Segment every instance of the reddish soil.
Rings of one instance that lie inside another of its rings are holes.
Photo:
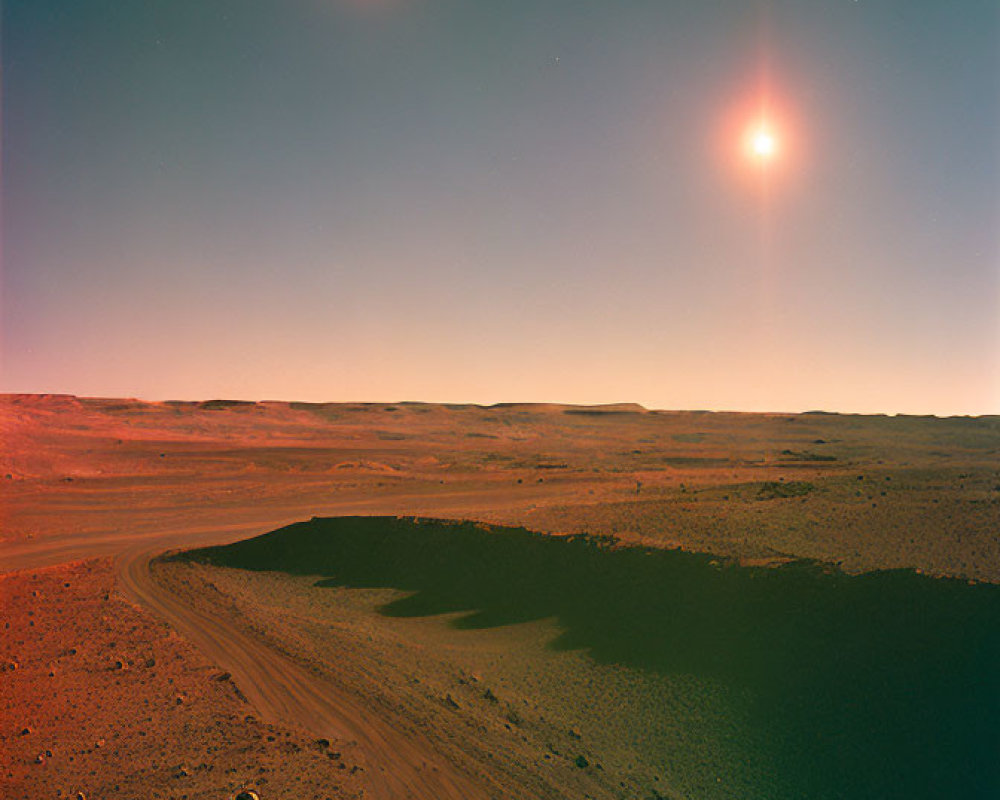
[[[149,403],[54,396],[0,397],[0,566],[8,630],[4,638],[5,687],[0,769],[6,796],[173,797],[219,797],[254,779],[271,796],[462,796],[491,791],[489,781],[466,784],[476,769],[455,764],[428,743],[404,736],[372,710],[349,707],[322,676],[294,674],[275,695],[272,679],[292,663],[253,639],[206,640],[209,623],[148,580],[148,557],[165,549],[236,540],[316,515],[357,514],[425,515],[521,524],[552,533],[590,532],[634,542],[703,551],[756,563],[804,556],[838,563],[850,571],[905,566],[936,574],[1000,583],[1000,419],[679,413],[646,412],[634,407],[587,409],[556,406],[435,406],[423,404]],[[240,652],[252,653],[251,663],[278,657],[267,669],[232,667]],[[384,755],[405,740],[410,751],[396,763]],[[340,759],[314,744],[322,729]],[[233,678],[217,681],[214,663],[225,664]],[[427,760],[433,777],[415,777]]]
[[[367,782],[359,767],[364,755],[352,746],[325,747],[301,730],[272,725],[262,720],[231,679],[172,629],[127,602],[116,588],[113,566],[109,559],[95,559],[0,576],[0,595],[6,618],[0,656],[4,690],[0,705],[0,749],[4,798],[89,797],[217,798],[231,796],[242,787],[254,787],[271,797],[358,798]]]

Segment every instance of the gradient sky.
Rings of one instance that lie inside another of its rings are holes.
[[[3,5],[3,243],[0,390],[139,397],[358,400],[640,402],[651,408],[1000,414],[1000,4],[993,0],[590,1],[586,0],[7,0]],[[778,158],[764,168],[744,156],[740,139],[764,103],[780,143]]]

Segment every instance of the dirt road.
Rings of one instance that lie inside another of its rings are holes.
[[[224,620],[190,608],[159,586],[150,573],[150,561],[158,552],[137,546],[122,553],[116,561],[120,585],[132,600],[165,621],[193,643],[219,667],[231,673],[235,682],[264,720],[297,725],[319,736],[356,742],[365,755],[369,780],[376,798],[450,798],[461,799],[488,798],[488,794],[433,751],[427,742],[399,731],[292,660]]]

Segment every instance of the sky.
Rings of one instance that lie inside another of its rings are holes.
[[[0,275],[0,391],[175,399],[237,398],[325,401],[638,402],[652,408],[958,414],[1000,414],[1000,4],[993,0],[644,0],[145,0],[5,0],[2,15],[2,271]],[[747,134],[765,128],[774,148],[770,156],[748,150]]]

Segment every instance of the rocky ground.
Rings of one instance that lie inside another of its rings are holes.
[[[316,515],[393,514],[475,519],[562,534],[587,533],[635,544],[691,550],[751,564],[782,563],[798,557],[821,559],[853,572],[899,567],[976,582],[1000,583],[1000,419],[675,412],[652,412],[633,406],[590,408],[526,405],[490,407],[422,404],[165,403],[9,395],[0,399],[0,586],[4,616],[0,777],[5,797],[225,797],[247,783],[263,789],[262,797],[371,797],[362,754],[342,742],[321,748],[307,731],[255,718],[234,681],[148,611],[124,601],[111,559],[139,547],[152,551],[238,540]],[[227,601],[248,630],[265,630],[270,642],[367,701],[394,705],[406,725],[435,720],[430,735],[446,751],[493,786],[513,778],[539,796],[727,796],[705,788],[708,778],[740,796],[740,775],[754,775],[757,786],[780,780],[780,767],[753,759],[753,741],[722,749],[701,723],[710,717],[720,732],[739,707],[738,697],[714,707],[718,687],[651,684],[631,695],[633,728],[645,705],[662,704],[681,725],[663,738],[708,765],[723,751],[751,760],[667,775],[656,755],[628,737],[629,720],[615,722],[596,702],[581,716],[532,665],[547,664],[565,679],[585,685],[596,665],[557,657],[543,645],[552,634],[524,628],[521,660],[501,657],[507,636],[495,630],[461,655],[436,621],[398,628],[372,610],[382,595],[339,596],[340,612],[303,584],[287,587],[258,575],[240,588],[239,578],[191,574],[173,579],[227,585]],[[335,631],[329,617],[281,616],[307,595],[329,614],[348,615]],[[393,653],[422,653],[426,682],[417,686]],[[365,677],[347,688],[335,653],[354,653]],[[316,626],[331,633],[329,641],[304,634]]]
[[[106,559],[95,559],[36,570],[0,575],[0,604],[4,609],[4,634],[0,639],[0,666],[4,690],[0,699],[0,744],[3,797],[14,799],[73,798],[228,798],[244,787],[257,788],[265,797],[346,798],[363,797],[363,777],[356,772],[357,755],[347,743],[319,743],[303,731],[283,728],[258,719],[230,678],[168,628],[124,601],[116,592],[112,563]]]

